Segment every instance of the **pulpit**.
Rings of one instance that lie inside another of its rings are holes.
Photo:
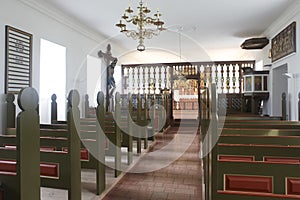
[[[268,81],[269,71],[263,70],[265,71],[254,71],[253,69],[249,68],[245,68],[244,71],[244,77],[243,75],[244,83],[244,88],[243,93],[245,101],[246,108],[245,108],[247,112],[250,112],[254,114],[260,114],[261,107],[261,103],[264,101],[268,100],[269,96],[268,85]]]

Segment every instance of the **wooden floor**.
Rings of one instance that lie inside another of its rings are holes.
[[[98,199],[109,200],[145,200],[149,199],[154,200],[166,199],[181,200],[202,200],[202,178],[201,161],[199,157],[199,148],[200,144],[197,123],[194,121],[184,120],[181,124],[177,120],[177,126],[169,128],[165,134],[156,134],[155,145],[139,158],[135,157],[138,160],[134,166],[130,168],[129,172],[117,179],[113,177],[113,172],[108,170],[107,177],[108,183],[106,191],[100,196],[96,196],[93,191],[95,180],[93,172],[85,171],[82,172],[83,189],[82,194],[82,199],[87,200],[94,200]],[[67,191],[53,190],[54,189],[42,188],[42,199],[46,200],[51,199],[59,200],[67,199]]]

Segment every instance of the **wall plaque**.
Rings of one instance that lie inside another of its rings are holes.
[[[283,30],[272,39],[271,48],[271,52],[272,62],[273,62],[290,54],[294,52],[296,52],[296,22],[293,22]]]
[[[32,66],[32,35],[23,31],[17,29],[10,26],[6,26],[6,82],[5,93],[17,93],[23,88],[31,86],[32,76],[31,70]]]

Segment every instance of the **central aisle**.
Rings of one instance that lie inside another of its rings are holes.
[[[202,197],[202,185],[201,162],[199,155],[199,136],[197,129],[193,123],[189,123],[189,125],[183,124],[175,127],[171,127],[165,134],[156,136],[156,142],[150,152],[144,155],[132,169],[126,174],[122,178],[102,199],[107,200],[145,200],[149,199],[154,200],[162,199],[185,200],[200,200]]]

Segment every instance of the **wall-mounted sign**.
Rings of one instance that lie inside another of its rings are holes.
[[[292,23],[278,34],[272,39],[271,48],[271,52],[272,62],[273,62],[290,54],[294,52],[296,52],[296,22],[292,22]]]
[[[17,93],[23,88],[31,86],[32,75],[31,71],[32,65],[32,35],[23,31],[17,29],[6,25],[6,82],[5,93]]]

